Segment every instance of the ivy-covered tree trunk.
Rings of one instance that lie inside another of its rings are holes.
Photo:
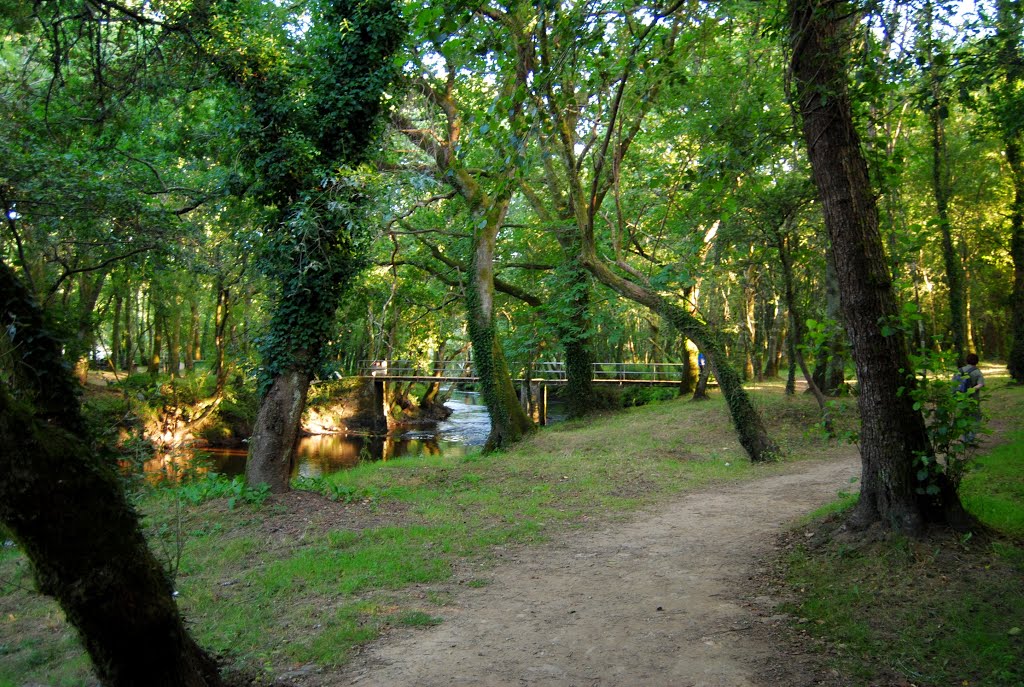
[[[261,344],[263,396],[254,429],[246,471],[247,485],[268,484],[273,491],[287,491],[291,459],[310,381],[320,368],[322,351],[332,332],[334,314],[353,277],[365,264],[363,195],[347,171],[366,159],[377,136],[377,122],[384,91],[396,76],[392,58],[404,31],[400,8],[391,0],[314,0],[304,5],[309,23],[294,50],[254,50],[242,31],[233,31],[231,12],[205,26],[205,49],[244,101],[251,115],[245,156],[259,200],[278,209],[263,256],[263,268],[280,285],[270,327]]]
[[[569,272],[567,288],[560,297],[568,309],[564,323],[559,329],[559,336],[565,356],[566,374],[566,385],[565,389],[568,415],[572,418],[582,417],[595,409],[596,397],[592,379],[594,358],[591,350],[589,313],[590,301],[590,275],[579,262],[577,244],[573,243],[566,252],[569,256],[566,268]]]
[[[523,409],[514,390],[504,353],[495,328],[494,297],[494,269],[493,264],[496,235],[507,204],[498,203],[498,208],[492,208],[483,228],[477,230],[474,240],[470,287],[467,295],[468,317],[468,328],[473,347],[474,367],[491,420],[491,429],[484,447],[485,452],[510,446],[535,428]]]
[[[853,519],[860,526],[876,522],[907,533],[918,533],[928,519],[955,519],[962,514],[957,494],[946,480],[934,499],[918,493],[915,460],[931,452],[924,420],[906,389],[914,384],[905,338],[898,326],[883,334],[883,324],[894,322],[899,315],[878,224],[877,210],[857,132],[854,127],[845,71],[850,28],[856,16],[854,3],[825,0],[789,0],[793,74],[808,152],[823,208],[840,286],[844,319],[858,372],[862,470],[860,498]]]
[[[30,560],[40,592],[55,598],[76,629],[102,683],[112,687],[212,687],[221,684],[216,664],[190,637],[175,606],[168,577],[147,546],[135,513],[123,494],[114,467],[94,452],[78,407],[74,382],[61,358],[59,345],[44,329],[40,310],[6,264],[0,262],[0,317],[13,351],[7,360],[0,360],[8,382],[0,387],[0,518]]]
[[[671,303],[658,293],[617,275],[596,256],[592,244],[584,242],[583,263],[599,281],[625,297],[649,308],[666,319],[685,336],[695,342],[706,357],[707,365],[711,367],[728,404],[731,418],[740,443],[752,461],[757,462],[772,460],[778,456],[779,448],[769,435],[762,419],[743,388],[741,377],[732,366],[728,364],[727,357],[718,337],[710,328],[695,317],[686,306]]]

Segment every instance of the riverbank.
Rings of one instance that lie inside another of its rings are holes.
[[[175,574],[180,606],[200,642],[222,655],[231,669],[279,685],[327,685],[374,679],[382,665],[375,657],[404,635],[425,645],[475,623],[476,609],[486,607],[510,639],[494,640],[478,661],[489,684],[567,684],[555,669],[564,662],[521,651],[520,641],[545,654],[572,641],[576,618],[598,618],[605,633],[628,627],[653,666],[677,650],[658,639],[666,632],[695,649],[720,646],[739,631],[730,623],[680,632],[680,594],[699,594],[711,605],[745,606],[744,570],[758,570],[758,552],[791,508],[800,513],[813,505],[802,498],[829,500],[841,489],[855,490],[855,447],[828,442],[814,429],[818,414],[810,397],[784,398],[780,382],[752,387],[751,393],[789,457],[778,465],[752,466],[735,440],[721,398],[705,403],[669,402],[546,429],[510,452],[490,456],[430,457],[366,465],[307,484],[320,493],[297,492],[278,498],[236,491],[152,491],[140,501],[151,540]],[[55,606],[25,590],[32,586],[19,553],[6,548],[0,557],[0,578],[7,580],[0,602],[4,655],[0,684],[88,684],[88,667]],[[540,624],[532,640],[515,635],[514,625],[542,603],[516,606],[533,587],[551,589],[550,609],[567,600],[564,624]],[[713,515],[731,515],[737,503],[693,501],[730,493],[743,505],[767,499],[696,549],[684,538],[708,529]],[[665,556],[720,551],[734,557],[702,572],[687,567],[682,578],[659,576],[649,562],[670,562],[669,569],[684,570]],[[817,469],[840,471],[819,483],[814,498],[770,487]],[[617,610],[589,605],[597,587],[638,600]],[[619,576],[591,584],[579,564],[600,574],[602,554],[618,565]],[[802,676],[816,676],[822,660],[810,647],[800,654]],[[590,662],[603,684],[638,684],[630,678]],[[697,592],[697,583],[721,575],[735,582],[720,592]],[[755,661],[764,671],[739,674],[746,681],[705,684],[801,684],[758,681],[772,666]],[[457,641],[460,656],[471,657],[478,636],[472,632]],[[644,541],[656,541],[644,522],[666,528],[652,551],[644,551]],[[640,591],[643,584],[676,601],[661,601]],[[1010,403],[991,404],[993,412],[1003,412]],[[652,674],[645,684],[668,684]],[[564,663],[583,661],[575,652]],[[766,533],[753,525],[765,519]],[[525,664],[512,656],[533,656]]]

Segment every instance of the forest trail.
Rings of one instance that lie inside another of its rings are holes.
[[[492,571],[484,588],[460,587],[452,604],[442,609],[443,624],[427,629],[396,631],[367,646],[331,685],[444,687],[453,686],[567,686],[792,687],[820,684],[812,669],[773,642],[771,621],[750,609],[751,582],[758,560],[773,549],[775,536],[788,522],[835,498],[838,491],[855,489],[850,480],[859,477],[859,462],[853,450],[837,461],[796,463],[785,473],[683,495],[653,511],[643,512],[627,523],[612,523],[597,531],[569,533],[539,547],[517,548]]]

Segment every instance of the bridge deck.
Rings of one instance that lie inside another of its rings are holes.
[[[364,375],[358,375],[358,378],[398,382],[459,383],[472,383],[480,381],[478,377],[454,376],[442,376],[389,374]],[[615,384],[622,385],[626,384],[656,386],[676,386],[680,385],[680,380],[633,379],[629,378],[622,379],[616,378],[593,378],[591,383],[602,384]],[[532,378],[530,382],[551,385],[567,384],[567,380],[563,378]],[[522,383],[523,379],[515,379],[516,384]]]

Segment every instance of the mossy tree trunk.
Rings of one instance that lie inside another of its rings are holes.
[[[252,486],[267,484],[272,493],[282,493],[290,490],[290,476],[311,376],[307,369],[298,365],[281,372],[272,379],[269,389],[261,401],[250,439],[245,475],[246,484]]]
[[[743,388],[740,374],[727,362],[727,357],[718,337],[709,327],[694,316],[685,305],[672,303],[664,296],[651,289],[619,276],[597,257],[591,243],[585,241],[583,262],[599,281],[625,297],[649,308],[666,319],[685,336],[695,342],[706,357],[707,365],[711,367],[728,404],[731,418],[741,445],[753,462],[771,461],[779,455],[779,448],[769,435],[762,419]]]
[[[860,526],[876,522],[900,531],[917,534],[929,519],[959,520],[963,512],[954,488],[946,481],[935,499],[917,493],[915,461],[919,455],[931,453],[924,420],[906,389],[915,381],[905,373],[911,369],[905,339],[898,327],[890,336],[883,333],[882,324],[895,321],[899,315],[879,228],[876,205],[858,135],[854,126],[846,79],[846,59],[850,29],[856,17],[855,3],[826,0],[789,0],[793,72],[804,133],[814,177],[820,195],[840,285],[844,320],[858,372],[862,470],[860,497],[852,521]]]
[[[95,454],[79,409],[74,383],[60,356],[60,345],[44,330],[41,312],[5,263],[0,263],[0,308],[14,353],[2,363],[12,384],[0,386],[0,518],[29,558],[40,592],[55,598],[79,635],[102,684],[114,687],[212,687],[221,684],[215,661],[192,641],[173,601],[171,581],[148,548],[135,513],[122,492],[114,467]]]
[[[479,379],[480,386],[491,420],[491,429],[484,447],[485,452],[508,447],[533,430],[534,426],[520,404],[513,385],[502,346],[495,327],[494,296],[494,253],[497,233],[508,207],[507,201],[498,199],[490,205],[480,205],[473,217],[476,223],[478,216],[482,218],[475,233],[471,269],[471,281],[467,296],[468,328],[473,347],[474,370]]]

